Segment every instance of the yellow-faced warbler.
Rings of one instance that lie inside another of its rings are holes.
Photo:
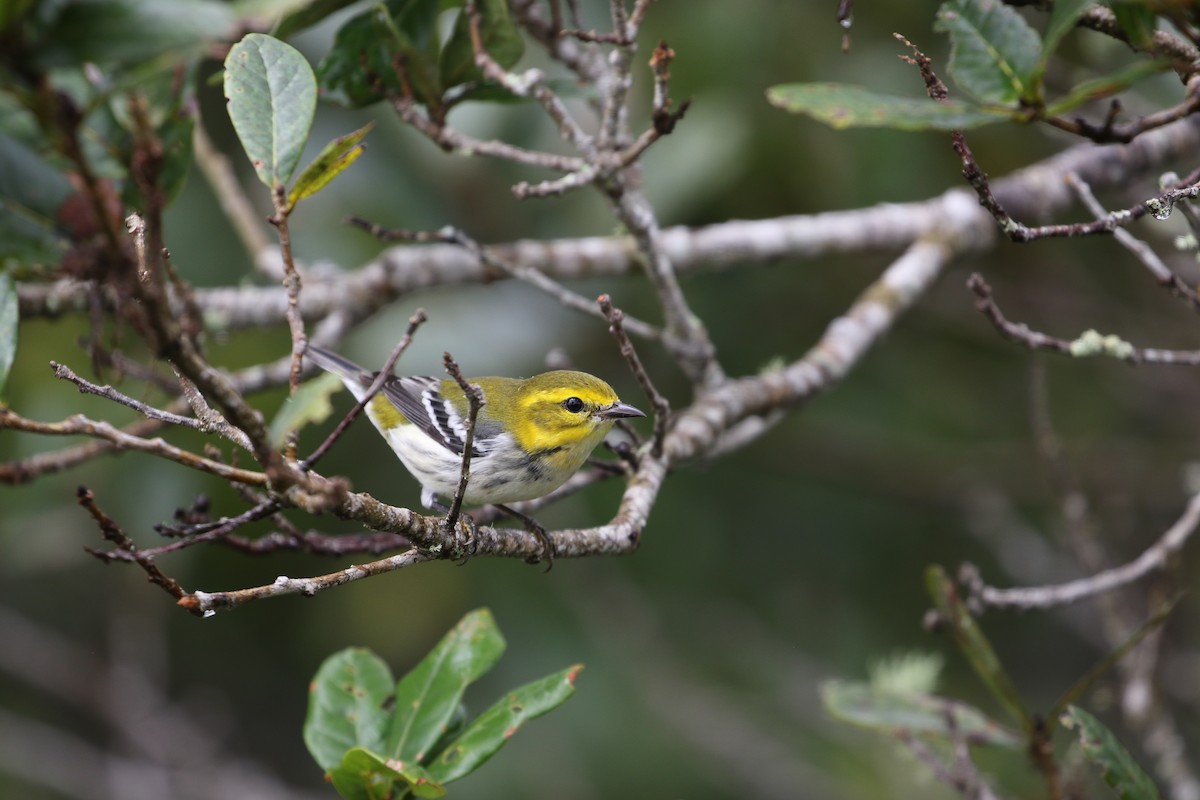
[[[468,379],[482,390],[485,402],[477,414],[470,466],[470,478],[463,499],[467,505],[503,504],[541,497],[560,486],[581,467],[595,446],[603,440],[617,418],[644,417],[645,413],[621,401],[607,383],[585,372],[556,370],[525,379],[486,377]],[[427,377],[391,377],[365,407],[369,418],[422,488],[421,503],[438,509],[437,497],[452,498],[459,483],[469,404],[456,380]],[[310,345],[306,353],[317,365],[339,376],[353,395],[361,401],[377,375],[336,354]]]

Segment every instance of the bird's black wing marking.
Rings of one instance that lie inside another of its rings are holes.
[[[422,393],[422,400],[431,418],[438,428],[444,440],[455,453],[461,455],[464,450],[467,426],[467,421],[454,404],[440,393],[440,383],[425,389]],[[472,458],[483,456],[493,449],[501,429],[498,424],[490,424],[481,414],[476,420],[472,451]]]
[[[441,427],[432,417],[423,399],[427,392],[438,394],[439,379],[431,377],[406,376],[389,379],[382,388],[382,394],[398,408],[408,420],[441,445],[461,455],[461,444],[456,449],[450,444]]]
[[[384,384],[383,393],[398,407],[408,420],[437,442],[460,457],[465,446],[466,421],[450,401],[443,396],[440,390],[441,380],[431,377],[399,377]],[[486,455],[491,449],[500,430],[498,426],[487,424],[483,419],[477,419],[472,458]]]

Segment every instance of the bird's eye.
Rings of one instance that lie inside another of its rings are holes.
[[[571,413],[580,413],[584,408],[584,402],[578,397],[570,397],[563,401],[562,405],[564,409]]]

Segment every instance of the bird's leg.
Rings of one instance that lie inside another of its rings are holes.
[[[532,556],[527,559],[527,563],[535,564],[542,560],[546,562],[546,572],[552,568],[554,559],[554,546],[545,528],[530,516],[505,505],[495,504],[496,509],[522,522],[524,528],[538,539],[542,546],[542,552],[540,556]]]
[[[463,512],[460,516],[460,523],[454,531],[456,552],[462,555],[461,559],[458,563],[459,566],[465,565],[477,551],[478,545],[478,526],[472,515]],[[460,537],[459,532],[464,525],[466,529],[465,539]]]
[[[450,508],[439,501],[435,496],[422,497],[425,506],[430,509],[446,515],[442,524],[443,529],[454,538],[455,555],[461,554],[460,566],[465,564],[476,553],[478,545],[478,525],[470,514],[460,512],[458,520],[451,526]],[[465,537],[462,530],[465,525],[466,531]]]

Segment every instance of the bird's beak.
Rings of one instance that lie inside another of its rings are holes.
[[[631,405],[618,401],[610,406],[599,411],[598,416],[604,420],[609,420],[621,418],[640,417],[646,417],[645,413]]]

